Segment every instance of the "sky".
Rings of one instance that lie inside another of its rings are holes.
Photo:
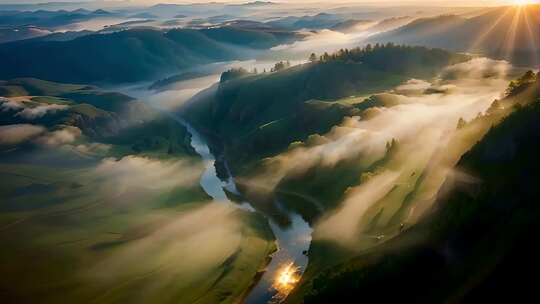
[[[461,6],[465,5],[470,6],[497,5],[512,4],[521,1],[519,0],[454,0],[450,1],[434,0],[403,0],[399,1],[393,0],[342,0],[323,1],[319,0],[272,0],[273,2],[294,3],[313,3],[320,2],[329,4],[332,3],[367,3],[372,4],[376,3],[393,4],[411,4],[426,5]],[[194,3],[217,2],[231,2],[236,3],[249,2],[253,0],[183,0],[182,0],[112,0],[114,1],[120,1],[131,2],[135,4],[175,3]],[[19,0],[0,0],[0,4],[14,4],[33,3],[56,2],[97,2],[100,0]],[[520,2],[533,2],[540,3],[540,0],[524,0]]]

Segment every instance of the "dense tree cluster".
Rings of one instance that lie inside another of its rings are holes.
[[[290,67],[291,65],[289,61],[279,61],[281,62],[277,62],[271,70],[271,72],[277,72],[285,69]]]
[[[506,95],[509,96],[514,96],[522,92],[528,88],[530,84],[540,81],[540,73],[539,71],[536,75],[532,70],[529,70],[523,75],[519,78],[515,80],[511,81],[506,91]]]
[[[453,54],[441,49],[433,49],[425,47],[415,46],[398,45],[391,43],[385,44],[377,44],[373,45],[369,44],[362,48],[358,47],[351,49],[341,49],[334,53],[330,54],[326,52],[318,57],[318,61],[324,63],[328,62],[343,61],[353,63],[360,63],[377,68],[377,69],[386,71],[390,70],[394,71],[399,70],[405,70],[413,66],[423,65],[428,66],[433,63],[438,63],[446,61],[450,64],[461,62],[465,55]],[[317,55],[313,53],[309,57],[310,62],[316,62]]]
[[[220,80],[221,83],[223,83],[230,80],[235,79],[249,75],[253,74],[247,70],[243,68],[232,68],[222,73]],[[256,71],[252,72],[255,73],[255,72]]]
[[[253,75],[257,75],[259,72],[257,68],[254,68],[251,72],[244,68],[232,68],[222,73],[221,77],[220,82],[223,83],[227,81],[243,77]],[[280,61],[276,63],[270,70],[270,72],[276,72],[284,70],[291,67],[291,63],[287,60],[288,61]],[[266,73],[267,71],[265,68],[261,73]]]

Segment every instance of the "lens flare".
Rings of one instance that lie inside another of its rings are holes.
[[[299,281],[300,280],[299,269],[293,262],[286,263],[277,271],[275,279],[272,287],[279,292],[278,293],[275,298],[278,299],[284,299],[294,288]]]
[[[506,7],[492,23],[485,25],[476,38],[471,39],[471,43],[468,48],[468,52],[475,53],[482,53],[490,50],[497,49],[505,59],[510,59],[520,57],[519,52],[523,49],[531,50],[530,55],[534,65],[540,64],[540,54],[537,45],[538,40],[536,34],[537,12],[540,8],[540,5],[532,5],[540,3],[537,1],[529,1],[523,0],[521,1],[513,1],[511,6]]]

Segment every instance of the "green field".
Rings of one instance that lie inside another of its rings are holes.
[[[0,142],[0,241],[3,247],[0,253],[0,294],[4,303],[236,303],[243,297],[275,248],[274,237],[265,219],[255,214],[242,211],[229,204],[212,201],[199,184],[206,166],[191,146],[191,136],[184,126],[126,95],[102,91],[94,87],[67,85],[31,79],[18,79],[0,83],[0,94],[11,97],[0,102],[0,135],[7,137]],[[26,136],[27,129],[35,133]],[[55,108],[50,105],[63,105]]]
[[[97,177],[93,166],[73,169],[33,165],[0,164],[0,195],[3,199],[0,205],[0,237],[4,248],[0,254],[0,282],[3,298],[18,303],[199,303],[235,303],[248,288],[257,272],[265,262],[268,254],[274,250],[273,236],[263,219],[223,204],[211,203],[197,183],[151,188],[129,186],[118,192],[119,183],[102,176]]]

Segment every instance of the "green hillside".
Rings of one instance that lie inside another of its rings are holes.
[[[216,92],[208,91],[202,93],[183,109],[184,116],[201,130],[213,138],[218,138],[224,145],[226,154],[233,170],[239,172],[254,162],[282,151],[295,141],[305,141],[309,135],[326,133],[331,127],[339,123],[344,117],[359,114],[358,109],[364,109],[374,104],[364,102],[364,98],[353,98],[347,103],[337,103],[332,101],[352,96],[364,96],[389,89],[411,78],[431,78],[442,68],[448,65],[469,60],[468,56],[451,53],[437,49],[389,45],[370,47],[363,49],[343,50],[335,54],[324,54],[318,61],[297,66],[270,73],[263,73],[223,82],[217,87]]]
[[[533,281],[529,280],[540,268],[531,245],[531,237],[540,231],[538,224],[540,213],[537,204],[539,196],[537,185],[540,181],[535,176],[539,169],[535,161],[539,152],[540,128],[538,121],[540,114],[540,78],[523,77],[519,82],[522,92],[509,91],[509,97],[501,102],[507,105],[515,105],[515,111],[485,136],[473,149],[462,157],[456,168],[461,172],[467,172],[471,178],[455,180],[453,185],[449,180],[443,187],[434,211],[413,227],[409,228],[397,237],[373,249],[364,251],[351,260],[333,267],[314,277],[305,276],[303,284],[289,300],[290,303],[318,303],[339,302],[353,297],[384,302],[402,301],[404,296],[413,303],[436,303],[448,301],[452,303],[502,302],[525,301],[537,293]]]
[[[182,125],[152,109],[143,103],[123,94],[104,91],[94,86],[74,85],[49,82],[31,78],[22,78],[0,82],[0,91],[8,99],[0,104],[2,110],[0,114],[0,125],[15,125],[26,124],[45,127],[49,131],[61,129],[67,126],[74,127],[80,130],[82,136],[77,139],[82,142],[97,142],[114,146],[112,150],[122,154],[129,153],[143,153],[166,152],[170,154],[195,155],[194,151],[190,144],[191,136]],[[31,147],[24,145],[18,148],[26,149]],[[13,147],[3,147],[8,150]]]
[[[272,231],[262,216],[235,208],[231,205],[214,203],[199,182],[207,167],[191,146],[191,136],[183,125],[126,95],[104,91],[96,87],[61,84],[33,79],[15,79],[0,82],[0,89],[7,97],[0,97],[0,237],[5,249],[0,252],[0,296],[3,303],[193,303],[237,303],[249,288],[270,254],[276,250]]]

